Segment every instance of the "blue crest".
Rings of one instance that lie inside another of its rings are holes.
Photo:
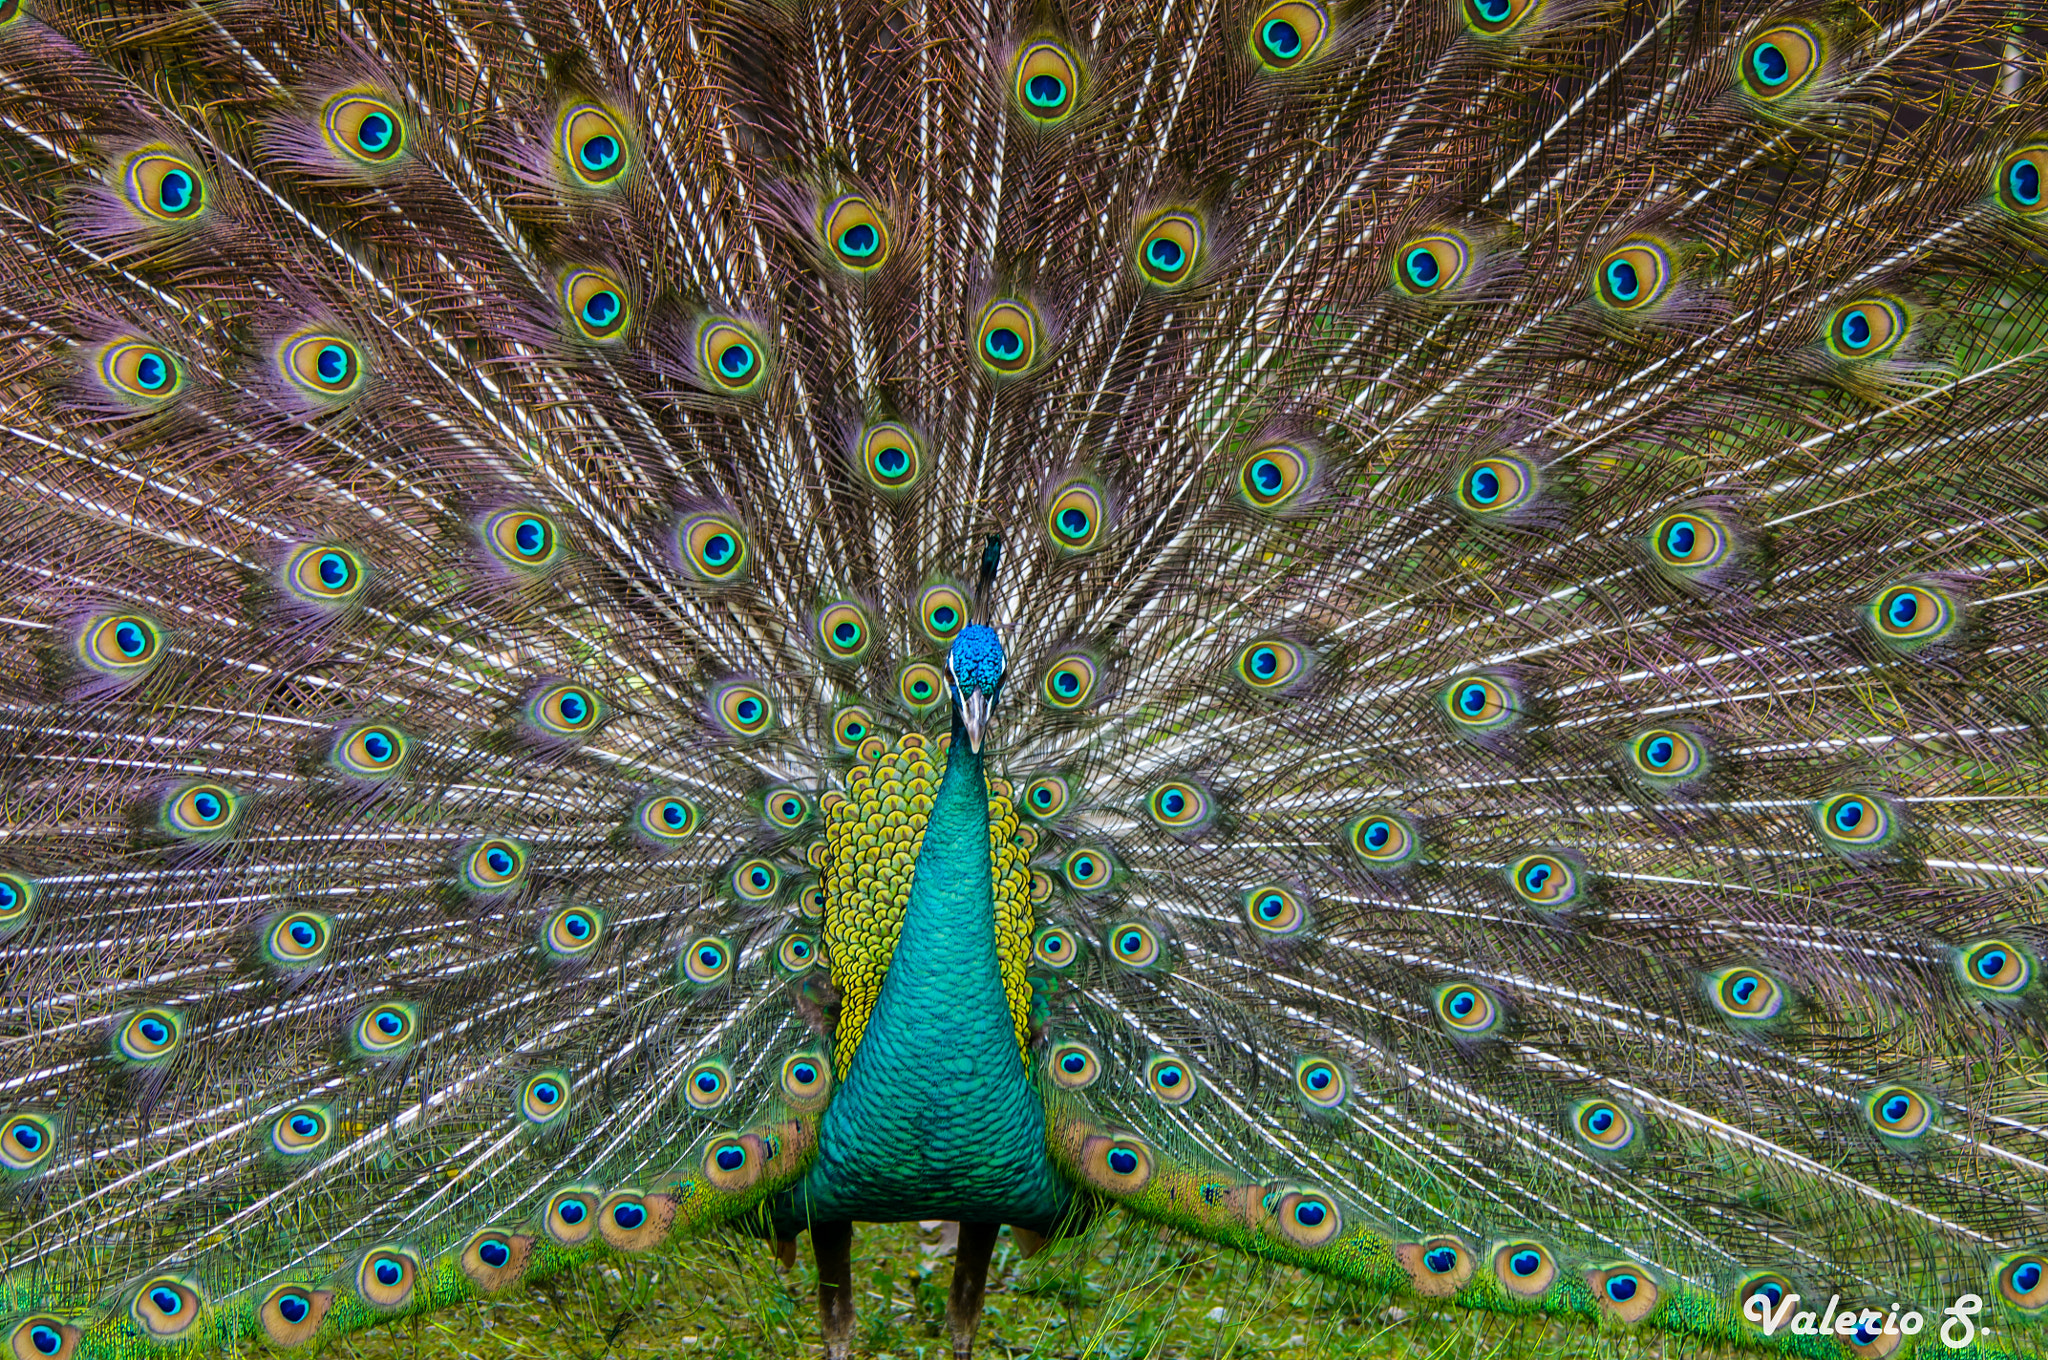
[[[993,698],[1000,688],[1006,671],[1006,658],[996,630],[986,625],[967,625],[959,634],[952,645],[949,657],[949,667],[956,683],[962,692],[977,691]]]

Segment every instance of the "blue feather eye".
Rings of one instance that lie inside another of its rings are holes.
[[[272,966],[287,973],[311,968],[324,961],[333,942],[334,931],[331,919],[319,913],[300,909],[286,912],[274,919],[264,930],[261,938],[264,956]]]
[[[1439,986],[1433,993],[1432,1008],[1438,1020],[1452,1037],[1462,1040],[1478,1039],[1496,1035],[1506,1022],[1506,1012],[1490,992],[1474,983],[1458,981]]]
[[[184,389],[185,373],[182,364],[171,352],[150,342],[128,337],[109,341],[99,349],[93,363],[92,372],[102,388],[132,407],[155,407],[167,401]]]
[[[15,1177],[31,1175],[41,1170],[58,1148],[58,1126],[52,1118],[32,1112],[19,1111],[7,1116],[0,1126],[0,1175]]]
[[[1109,526],[1109,505],[1102,488],[1085,481],[1073,481],[1062,485],[1048,498],[1045,519],[1048,538],[1059,551],[1071,554],[1085,553],[1099,547]]]
[[[716,688],[711,697],[711,712],[716,722],[732,735],[740,737],[757,737],[768,731],[774,724],[774,708],[765,691],[754,685],[744,682],[729,682]]]
[[[1262,68],[1270,72],[1282,72],[1294,69],[1309,61],[1321,51],[1329,35],[1330,27],[1328,15],[1320,5],[1301,0],[1282,0],[1265,8],[1255,15],[1250,25],[1250,44],[1254,55]]]
[[[1993,1271],[1994,1288],[2006,1304],[2024,1313],[2035,1314],[2048,1310],[2048,1253],[2038,1248],[2021,1252],[2006,1258]]]
[[[1991,999],[2016,999],[2027,991],[2037,975],[2036,962],[2032,953],[2008,939],[1990,938],[1968,944],[1957,950],[1953,961],[1956,974],[1966,987],[1980,997]]]
[[[1047,671],[1041,686],[1041,696],[1048,705],[1059,710],[1074,710],[1086,705],[1094,693],[1099,673],[1094,660],[1085,654],[1073,653],[1056,659]]]
[[[1056,970],[1063,970],[1070,967],[1079,960],[1083,952],[1080,937],[1066,926],[1053,924],[1041,927],[1033,936],[1033,959],[1041,965]]]
[[[203,1303],[202,1297],[194,1285],[175,1276],[158,1276],[141,1286],[130,1305],[129,1315],[148,1337],[160,1341],[169,1341],[186,1335],[199,1324]]]
[[[612,343],[624,339],[632,320],[632,309],[626,289],[618,277],[608,270],[585,266],[566,271],[558,282],[557,295],[562,313],[569,323],[572,337],[594,344]]]
[[[708,1111],[718,1109],[730,1096],[733,1089],[733,1079],[729,1068],[723,1060],[715,1057],[702,1060],[686,1075],[683,1088],[685,1099],[695,1110]]]
[[[702,322],[698,329],[695,350],[699,377],[714,391],[733,397],[750,397],[760,394],[765,388],[770,370],[765,343],[752,327],[734,318],[712,317]]]
[[[818,642],[826,659],[840,664],[853,664],[864,658],[872,648],[875,639],[873,623],[866,609],[856,601],[842,600],[828,605],[818,612],[815,627]]]
[[[1866,627],[1883,645],[1903,653],[1912,653],[1954,635],[1962,616],[1956,598],[1948,591],[1927,582],[1917,581],[1890,586],[1878,592],[1865,610]]]
[[[1495,1249],[1492,1256],[1493,1270],[1496,1280],[1512,1295],[1526,1299],[1538,1298],[1547,1293],[1559,1275],[1554,1255],[1540,1243],[1524,1240],[1504,1242]]]
[[[1206,790],[1200,786],[1186,780],[1169,780],[1155,787],[1147,798],[1146,811],[1151,820],[1162,829],[1184,833],[1198,831],[1208,824],[1213,811],[1213,803]]]
[[[379,721],[356,724],[336,731],[329,753],[329,766],[355,780],[376,783],[390,779],[403,771],[411,754],[411,742],[401,729],[390,723]]]
[[[20,874],[0,871],[0,937],[16,929],[31,920],[39,895],[37,881]]]
[[[404,120],[392,103],[368,93],[350,91],[336,95],[327,102],[321,114],[320,127],[326,142],[345,159],[365,166],[382,167],[394,163],[404,154],[407,144],[407,128]]]
[[[1192,1068],[1183,1061],[1170,1055],[1156,1055],[1147,1061],[1144,1071],[1145,1086],[1152,1096],[1164,1104],[1175,1106],[1184,1105],[1194,1098],[1199,1088],[1199,1082]]]
[[[1766,1270],[1745,1275],[1736,1285],[1733,1292],[1737,1303],[1737,1313],[1754,1326],[1759,1322],[1752,1314],[1752,1300],[1759,1300],[1757,1306],[1770,1315],[1776,1315],[1787,1297],[1798,1292],[1792,1282],[1778,1271]]]
[[[1265,884],[1253,888],[1242,896],[1243,908],[1248,924],[1261,936],[1283,938],[1303,933],[1310,925],[1310,917],[1304,897],[1293,889],[1277,884]]]
[[[1392,258],[1392,275],[1395,288],[1410,297],[1431,298],[1454,292],[1469,274],[1473,258],[1471,242],[1453,232],[1434,232],[1409,239],[1397,246]]]
[[[789,977],[800,976],[810,971],[818,962],[819,954],[816,936],[802,932],[794,932],[787,935],[779,942],[775,956],[777,970]]]
[[[1647,1316],[1657,1303],[1659,1290],[1646,1271],[1631,1263],[1620,1263],[1588,1272],[1586,1280],[1603,1312],[1624,1324],[1632,1324]]]
[[[497,561],[521,571],[541,572],[555,565],[560,549],[559,536],[553,519],[544,513],[526,508],[512,508],[489,515],[480,525],[480,535],[485,546]]]
[[[1248,507],[1263,514],[1276,514],[1286,510],[1300,499],[1311,483],[1314,464],[1308,450],[1292,444],[1271,444],[1256,449],[1240,463],[1237,481],[1239,497]]]
[[[1060,44],[1048,38],[1026,44],[1017,56],[1012,72],[1012,88],[1018,109],[1033,124],[1049,128],[1066,121],[1078,105],[1081,83],[1081,69],[1073,54]]]
[[[1539,7],[1541,0],[1457,0],[1458,12],[1465,27],[1477,36],[1490,39],[1509,35],[1526,23]]]
[[[328,1145],[335,1132],[334,1120],[326,1109],[317,1105],[305,1104],[292,1107],[278,1116],[270,1125],[268,1139],[270,1150],[279,1157],[293,1159],[310,1156]]]
[[[790,1056],[783,1062],[780,1075],[780,1087],[783,1094],[797,1110],[817,1109],[831,1092],[832,1076],[830,1067],[821,1053],[807,1050]]]
[[[528,861],[528,851],[521,842],[505,837],[493,837],[474,842],[460,854],[457,863],[462,887],[477,895],[494,896],[511,892],[520,887],[525,879]]]
[[[393,1000],[372,1005],[360,1013],[351,1029],[351,1043],[357,1056],[369,1059],[388,1059],[402,1056],[411,1051],[418,1042],[422,1026],[420,1009],[415,1004]]]
[[[870,273],[882,267],[889,260],[890,239],[886,223],[873,204],[861,195],[848,195],[831,202],[820,215],[820,233],[832,258],[840,267],[856,273]]]
[[[1068,1040],[1051,1045],[1046,1060],[1046,1071],[1051,1081],[1063,1090],[1076,1091],[1088,1088],[1102,1075],[1103,1067],[1100,1058],[1091,1047],[1078,1041]]]
[[[126,200],[148,219],[161,224],[182,226],[194,223],[204,215],[208,201],[208,185],[194,164],[166,148],[148,147],[129,155],[123,166],[120,178]]]
[[[1629,772],[1638,780],[1653,787],[1671,789],[1702,779],[1709,771],[1708,749],[1703,739],[1685,729],[1657,727],[1635,733],[1624,746]]]
[[[2048,179],[2048,141],[2026,145],[2008,153],[1998,162],[1993,179],[1994,196],[2005,210],[2025,218],[2039,217],[2048,210],[2048,198],[2043,195],[2044,179]]]
[[[1237,654],[1233,667],[1235,678],[1254,693],[1278,696],[1299,684],[1311,672],[1310,653],[1288,639],[1269,637],[1253,641]]]
[[[1109,923],[1104,933],[1104,944],[1109,957],[1121,967],[1134,971],[1145,971],[1160,966],[1166,957],[1160,934],[1147,923],[1132,919]]]
[[[137,1012],[123,1023],[114,1035],[114,1049],[118,1056],[132,1063],[158,1066],[167,1062],[177,1053],[183,1036],[184,1022],[179,1012],[156,1006]]]
[[[1398,1243],[1395,1247],[1395,1256],[1409,1273],[1412,1287],[1424,1298],[1447,1298],[1456,1294],[1471,1278],[1475,1264],[1471,1250],[1459,1239],[1443,1234],[1417,1242]]]
[[[362,559],[350,549],[336,544],[311,544],[294,549],[285,559],[281,576],[286,591],[298,602],[325,611],[345,609],[360,597],[367,575]]]
[[[1655,305],[1668,294],[1674,279],[1670,258],[1662,244],[1648,238],[1637,238],[1611,250],[1598,261],[1593,272],[1594,296],[1601,305],[1615,312],[1627,314],[1641,312]]]
[[[355,1291],[364,1303],[379,1311],[392,1311],[406,1306],[410,1301],[419,1273],[419,1263],[410,1251],[392,1246],[381,1246],[371,1250],[362,1257],[354,1274]]]
[[[550,1127],[566,1116],[571,1107],[571,1087],[567,1074],[561,1071],[549,1070],[529,1077],[522,1083],[514,1103],[515,1111],[526,1123],[529,1128],[537,1130]]]
[[[927,637],[936,643],[949,644],[968,623],[969,604],[964,592],[950,584],[941,583],[925,587],[916,598],[915,607],[919,625]]]
[[[1873,295],[1844,304],[1833,311],[1826,324],[1825,342],[1830,352],[1838,359],[1855,361],[1879,358],[1897,349],[1907,337],[1911,316],[1901,300],[1886,295]]]
[[[1634,1115],[1616,1102],[1601,1097],[1573,1104],[1568,1113],[1568,1126],[1582,1141],[1588,1150],[1603,1155],[1618,1155],[1633,1150],[1640,1136],[1640,1127]]]
[[[735,954],[730,944],[722,938],[706,936],[697,938],[685,945],[678,962],[678,969],[682,981],[690,987],[707,987],[723,982],[731,975],[735,961]]]
[[[1345,1069],[1333,1061],[1321,1057],[1310,1056],[1297,1059],[1294,1066],[1295,1092],[1298,1098],[1314,1111],[1329,1111],[1340,1107],[1348,1097],[1349,1079]]]
[[[305,1345],[313,1339],[331,1307],[334,1297],[333,1291],[293,1282],[276,1286],[256,1308],[257,1319],[265,1336],[274,1344],[283,1348],[293,1348]]]
[[[87,668],[110,680],[125,684],[139,680],[157,664],[165,651],[165,637],[158,625],[146,616],[130,613],[118,613],[89,619],[80,631],[76,645],[76,654]]]
[[[1938,1107],[1929,1097],[1909,1086],[1889,1084],[1877,1087],[1865,1100],[1863,1109],[1870,1126],[1885,1144],[1896,1150],[1910,1149],[1937,1125]]]
[[[1320,1191],[1301,1189],[1286,1189],[1269,1196],[1267,1201],[1272,1214],[1272,1225],[1283,1239],[1294,1246],[1311,1250],[1327,1245],[1342,1234],[1342,1217],[1334,1199]]]
[[[768,790],[763,799],[763,816],[775,830],[786,831],[798,829],[810,818],[813,808],[812,800],[800,790],[785,787]]]
[[[882,492],[894,495],[907,491],[918,481],[924,469],[924,451],[920,439],[907,425],[896,421],[884,421],[868,427],[863,433],[859,446],[858,456],[863,474],[872,486]]]
[[[771,861],[761,858],[750,858],[736,866],[729,877],[735,895],[747,902],[758,902],[770,900],[776,895],[780,885],[780,872]]]
[[[899,700],[914,714],[923,715],[934,711],[944,699],[946,692],[946,679],[937,667],[927,662],[915,661],[906,664],[899,670],[896,689]]]
[[[725,585],[738,580],[747,570],[749,555],[747,536],[737,520],[722,513],[705,511],[685,516],[678,524],[676,539],[683,569],[701,583],[712,585]]]
[[[1738,1029],[1763,1029],[1783,1017],[1790,1000],[1789,992],[1774,976],[1748,965],[1734,965],[1706,975],[1703,984],[1708,1001],[1721,1016]]]
[[[276,369],[292,387],[302,394],[324,403],[339,403],[357,395],[365,386],[366,374],[361,350],[354,342],[340,335],[318,331],[294,332],[280,342],[275,352]]]
[[[599,1204],[599,1196],[588,1188],[577,1186],[555,1191],[550,1197],[543,1219],[543,1225],[550,1238],[565,1246],[577,1246],[589,1240],[597,1229]]]
[[[1457,732],[1471,736],[1484,736],[1499,732],[1519,722],[1522,717],[1522,699],[1517,688],[1505,677],[1497,675],[1478,675],[1455,681],[1442,692],[1439,705]]]
[[[1420,835],[1412,819],[1403,814],[1387,810],[1374,809],[1354,818],[1345,828],[1343,845],[1367,867],[1376,870],[1395,869],[1411,863],[1419,856],[1422,846]]]
[[[599,946],[605,936],[605,919],[596,909],[580,906],[559,908],[545,921],[541,934],[541,944],[546,953],[557,960],[566,961],[587,957]]]
[[[531,1251],[533,1238],[496,1229],[486,1229],[473,1236],[465,1246],[458,1259],[464,1274],[486,1292],[495,1292],[515,1282],[523,1272]]]
[[[1812,804],[1812,817],[1824,845],[1835,853],[1852,857],[1882,850],[1894,842],[1902,830],[1901,824],[1888,802],[1877,795],[1862,791],[1846,791],[1828,795]]]
[[[696,831],[702,816],[694,802],[678,794],[658,793],[642,799],[636,805],[631,824],[634,834],[644,847],[659,852],[671,850]]]
[[[1135,235],[1134,257],[1139,276],[1154,287],[1168,289],[1180,286],[1192,279],[1205,242],[1203,220],[1190,209],[1172,209],[1158,214],[1142,223]]]
[[[1782,101],[1808,86],[1824,60],[1824,47],[1816,32],[1800,24],[1776,24],[1750,38],[1740,48],[1736,61],[1736,73],[1741,90],[1748,96],[1767,105]]]
[[[1127,1194],[1141,1189],[1150,1182],[1156,1167],[1153,1150],[1139,1138],[1127,1132],[1113,1135],[1098,1134],[1084,1139],[1078,1160],[1083,1177],[1096,1187],[1114,1194]]]
[[[38,1315],[25,1318],[14,1324],[8,1336],[9,1351],[18,1360],[71,1360],[81,1342],[83,1333],[79,1327],[52,1316]],[[0,6],[0,28],[13,17]]]
[[[175,839],[195,844],[217,841],[226,837],[235,830],[243,810],[242,802],[234,792],[219,784],[207,781],[175,786],[167,793],[160,808],[158,821],[161,831]]]
[[[1061,862],[1061,874],[1069,887],[1079,892],[1088,893],[1098,891],[1108,886],[1113,876],[1113,863],[1106,852],[1095,846],[1084,846],[1070,851]]]
[[[1021,801],[1023,808],[1032,816],[1044,821],[1056,819],[1065,811],[1075,795],[1074,785],[1063,775],[1045,775],[1035,779],[1025,787]]]
[[[624,131],[622,120],[601,106],[586,102],[567,105],[557,117],[555,144],[560,161],[573,185],[591,191],[606,189],[618,183],[631,167],[630,143]]]
[[[1515,896],[1529,906],[1545,911],[1564,911],[1579,902],[1584,889],[1580,870],[1572,860],[1559,852],[1539,852],[1519,858],[1509,866],[1506,875],[1508,883]]]
[[[869,738],[877,734],[877,723],[873,711],[864,705],[849,705],[834,711],[831,732],[833,745],[840,754],[851,755]]]
[[[607,1245],[619,1250],[634,1252],[647,1250],[660,1244],[666,1237],[673,1215],[672,1202],[663,1197],[650,1197],[636,1190],[622,1189],[609,1194],[599,1208],[597,1215],[598,1231]]]
[[[1501,454],[1478,459],[1467,466],[1456,481],[1454,494],[1458,508],[1469,517],[1479,523],[1499,522],[1528,506],[1535,500],[1542,482],[1533,464],[1521,458]]]
[[[1036,363],[1043,336],[1037,313],[1025,302],[1013,299],[1000,299],[987,304],[977,320],[973,334],[974,350],[984,370],[995,377],[1013,377],[1027,372]]]

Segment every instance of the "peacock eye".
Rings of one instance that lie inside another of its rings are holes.
[[[562,311],[569,321],[573,336],[587,342],[603,345],[624,339],[634,316],[623,281],[608,270],[592,267],[571,269],[564,274],[558,286],[558,296]]]
[[[631,166],[630,144],[621,118],[595,103],[581,102],[565,106],[556,119],[556,150],[569,181],[575,187],[592,191],[605,189],[621,181]]]
[[[983,368],[994,377],[1013,377],[1025,373],[1037,362],[1043,334],[1036,311],[1023,301],[1015,299],[1000,299],[989,303],[983,310],[974,329],[974,348]]]
[[[1311,60],[1323,48],[1329,32],[1329,17],[1321,5],[1301,0],[1282,0],[1255,14],[1250,27],[1250,40],[1253,53],[1263,69],[1270,72],[1282,72],[1294,69]]]
[[[128,159],[123,170],[123,185],[129,202],[146,217],[160,223],[178,225],[196,222],[204,213],[207,203],[207,184],[193,163],[167,150],[149,149],[137,153]]]
[[[1061,124],[1071,116],[1078,104],[1081,77],[1080,66],[1073,54],[1058,42],[1047,39],[1028,44],[1018,54],[1013,68],[1012,87],[1018,108],[1031,123],[1048,128]]]
[[[370,166],[384,166],[396,161],[406,149],[406,125],[396,107],[384,99],[363,93],[345,93],[330,100],[323,111],[322,130],[327,142],[346,159]]]

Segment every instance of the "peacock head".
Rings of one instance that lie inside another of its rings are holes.
[[[984,734],[1006,673],[1006,658],[996,630],[984,625],[967,625],[957,635],[948,654],[947,667],[951,696],[967,735],[969,749],[979,755]]]

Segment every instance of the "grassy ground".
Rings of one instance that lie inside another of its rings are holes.
[[[977,1356],[1046,1360],[1246,1360],[1250,1357],[1435,1360],[1542,1357],[1546,1360],[1703,1360],[1719,1353],[1680,1338],[1626,1337],[1574,1323],[1511,1320],[1361,1295],[1299,1273],[1214,1253],[1204,1246],[1113,1218],[1084,1239],[1055,1245],[1026,1262],[1005,1235],[996,1252]],[[820,1355],[807,1243],[793,1272],[780,1276],[766,1243],[731,1239],[678,1243],[644,1257],[609,1256],[582,1272],[498,1299],[336,1340],[322,1352],[335,1360],[525,1360],[636,1360],[663,1355],[692,1360],[766,1360]],[[873,1360],[950,1360],[941,1325],[951,1268],[950,1247],[936,1226],[897,1225],[862,1229],[855,1241],[855,1283],[861,1290],[856,1352]]]

